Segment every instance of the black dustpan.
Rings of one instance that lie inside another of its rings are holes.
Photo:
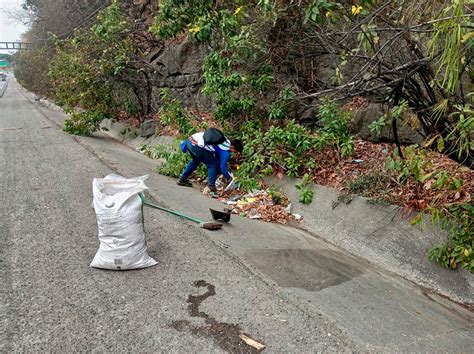
[[[231,214],[231,210],[229,209],[224,209],[224,211],[220,211],[212,209],[210,209],[210,211],[214,220],[220,220],[224,222],[229,222],[230,220]]]

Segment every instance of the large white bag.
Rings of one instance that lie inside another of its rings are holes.
[[[97,178],[93,179],[93,203],[97,218],[100,246],[90,266],[100,268],[118,270],[132,269],[149,267],[158,263],[148,255],[146,246],[143,219],[143,206],[142,197],[138,194],[149,188],[143,183],[149,175],[128,179],[115,174],[111,174],[101,179]]]

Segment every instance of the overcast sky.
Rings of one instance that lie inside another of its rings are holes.
[[[21,5],[24,0],[0,0],[0,41],[15,41],[20,40],[21,34],[27,30],[26,26],[19,22],[8,17],[8,12],[13,12],[21,10]],[[4,53],[8,53],[8,51],[0,50],[0,52]]]

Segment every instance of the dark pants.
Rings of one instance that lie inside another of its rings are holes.
[[[208,171],[208,186],[215,187],[215,183],[217,178],[218,166],[218,161],[215,156],[214,153],[207,150],[196,145],[192,145],[189,139],[186,143],[187,150],[192,158],[192,159],[188,164],[185,169],[180,178],[182,180],[187,180],[190,175],[196,170],[200,163],[204,163],[207,167]]]

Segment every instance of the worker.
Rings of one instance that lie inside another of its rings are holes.
[[[227,164],[230,158],[231,153],[237,154],[243,151],[243,144],[240,139],[230,140],[219,130],[214,128],[209,128],[208,130],[194,134],[180,144],[181,149],[184,153],[188,152],[192,158],[181,175],[177,183],[180,186],[187,186],[192,187],[192,183],[188,179],[191,174],[196,170],[200,163],[204,163],[208,168],[207,182],[210,192],[217,192],[216,185],[215,185],[219,168],[225,180],[227,186],[232,180],[232,176],[228,173]]]

